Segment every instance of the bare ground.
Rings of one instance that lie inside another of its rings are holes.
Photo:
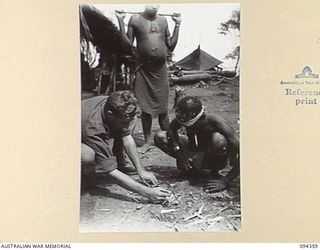
[[[169,204],[151,204],[147,199],[120,187],[103,176],[98,177],[98,185],[94,188],[82,191],[80,202],[80,232],[125,232],[186,231],[190,232],[209,231],[221,232],[230,231],[240,231],[241,225],[240,186],[239,177],[232,182],[228,190],[213,194],[208,194],[203,191],[203,184],[201,180],[188,178],[180,173],[176,167],[176,160],[156,148],[141,156],[141,163],[150,170],[154,172],[159,181],[161,186],[174,192],[175,200]],[[239,80],[217,84],[212,83],[200,88],[190,85],[185,87],[185,94],[199,97],[206,107],[207,112],[217,112],[233,127],[235,131],[239,131]],[[142,128],[139,120],[134,136],[138,145],[142,143]],[[170,90],[170,109],[173,105],[174,93],[174,86]],[[157,120],[153,120],[153,133],[160,130]],[[175,111],[171,108],[168,116],[172,119]],[[134,179],[139,180],[138,175],[132,175]]]

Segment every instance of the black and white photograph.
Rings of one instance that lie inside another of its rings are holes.
[[[79,230],[84,233],[89,232],[241,232],[242,210],[240,192],[240,116],[239,112],[240,72],[240,3],[211,3],[207,4],[163,4],[159,5],[127,4],[79,4],[79,37],[81,89],[81,169],[80,218]]]

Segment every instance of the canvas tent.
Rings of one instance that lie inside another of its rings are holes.
[[[182,59],[174,64],[175,65],[187,70],[207,70],[215,67],[221,64],[223,62],[215,58],[201,49],[199,44],[198,48]]]

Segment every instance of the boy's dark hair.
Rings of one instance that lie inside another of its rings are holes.
[[[194,118],[199,114],[202,112],[203,114],[203,107],[201,102],[198,98],[190,96],[187,96],[178,101],[178,102],[175,108],[176,117],[179,121],[184,123]]]
[[[107,111],[111,111],[117,115],[124,114],[132,113],[132,112],[136,111],[137,107],[137,101],[132,94],[128,91],[118,91],[113,93],[109,96],[105,105],[104,111],[107,112]]]

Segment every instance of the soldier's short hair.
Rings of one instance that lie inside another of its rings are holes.
[[[111,94],[110,95],[107,100],[105,107],[105,112],[110,111],[111,111],[116,114],[129,114],[136,111],[138,103],[137,102],[136,98],[128,91],[118,91]]]

